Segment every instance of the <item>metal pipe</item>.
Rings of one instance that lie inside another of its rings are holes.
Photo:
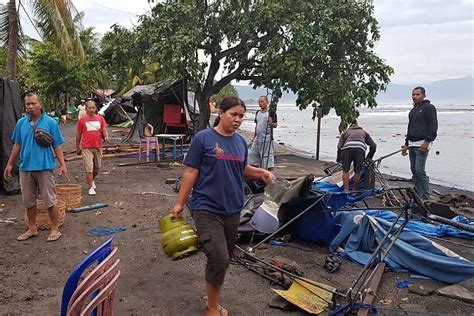
[[[379,163],[384,159],[394,155],[402,151],[402,149],[399,149],[395,151],[384,156],[378,158],[378,159],[372,161],[375,163]]]
[[[471,226],[463,223],[456,222],[452,220],[439,216],[431,214],[430,213],[427,217],[432,220],[441,223],[452,226],[459,229],[464,230],[469,232],[474,233],[474,227]]]
[[[270,267],[275,270],[285,274],[290,277],[306,282],[314,286],[329,292],[336,295],[343,296],[344,296],[344,294],[331,290],[328,289],[323,287],[315,281],[299,276],[288,271],[275,266],[256,256],[244,250],[244,249],[237,245],[235,245],[236,248],[241,251],[246,255],[257,261]]]
[[[258,243],[253,247],[248,248],[248,252],[252,252],[259,246],[272,238],[277,234],[283,230],[303,215],[323,199],[326,195],[327,194],[324,194],[314,202],[300,213],[300,214],[297,215],[292,219],[280,227],[274,232],[268,236]]]
[[[373,253],[369,260],[364,267],[355,280],[352,285],[348,290],[346,294],[346,297],[350,297],[354,287],[355,287],[367,270],[370,266],[385,242],[385,240],[389,238],[389,236],[396,225],[401,216],[404,212],[400,212],[400,213],[394,222],[390,227],[386,234]],[[403,210],[406,211],[406,209]]]
[[[402,232],[408,221],[407,217],[404,222],[400,225],[393,236],[388,238],[392,239],[391,242],[387,248],[384,253],[384,255],[380,260],[381,263],[387,256],[389,252]],[[358,288],[356,292],[358,297],[359,296],[363,293],[361,293],[362,289],[364,289],[373,277],[375,273],[375,269],[374,268],[364,281]],[[357,298],[355,296],[352,301],[352,304],[354,304]],[[383,248],[383,243],[382,246]]]

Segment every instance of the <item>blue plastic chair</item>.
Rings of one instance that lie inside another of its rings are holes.
[[[87,268],[96,263],[100,263],[102,261],[111,253],[112,249],[112,242],[115,236],[113,236],[101,245],[80,262],[74,269],[69,276],[64,286],[61,304],[61,316],[67,316],[67,311],[68,305],[71,298],[78,285],[80,279],[83,273]]]

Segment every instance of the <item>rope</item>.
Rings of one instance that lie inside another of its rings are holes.
[[[95,226],[88,230],[85,234],[87,236],[106,236],[111,235],[116,233],[120,233],[126,231],[126,227],[111,227],[99,226]]]

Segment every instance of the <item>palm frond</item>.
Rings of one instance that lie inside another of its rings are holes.
[[[43,34],[44,39],[54,42],[66,56],[71,53],[78,57],[82,61],[86,60],[80,37],[79,31],[77,27],[77,21],[76,17],[81,15],[79,13],[70,0],[37,0],[31,2],[37,23]]]
[[[10,26],[10,22],[8,13],[8,9],[7,5],[2,5],[4,6],[0,6],[0,48],[6,52],[8,47],[9,40]],[[20,18],[17,19],[18,39],[19,39],[17,53],[17,58],[24,59],[26,52],[26,43],[25,41],[26,37],[23,32],[20,22]]]

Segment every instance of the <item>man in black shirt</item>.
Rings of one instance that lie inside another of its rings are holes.
[[[425,167],[428,154],[434,140],[436,139],[438,126],[436,108],[431,104],[429,100],[425,99],[426,93],[424,87],[415,87],[412,92],[412,98],[414,105],[409,114],[409,122],[404,146],[402,146],[402,155],[405,156],[409,153],[410,163],[411,170],[415,184],[415,189],[422,199],[429,199],[429,178],[426,174]]]

